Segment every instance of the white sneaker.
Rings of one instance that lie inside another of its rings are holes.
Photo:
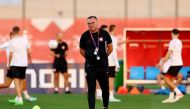
[[[26,100],[32,102],[37,100],[37,98],[33,97],[28,97],[30,98],[26,98]]]
[[[163,99],[162,103],[171,103],[175,100],[174,99],[168,98],[164,100]]]
[[[121,100],[119,99],[114,98],[110,98],[109,101],[112,102],[121,102]]]
[[[174,98],[173,102],[176,102],[182,98],[183,98],[184,95],[182,94],[178,95],[176,95],[175,100]]]

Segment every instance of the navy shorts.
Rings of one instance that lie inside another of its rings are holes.
[[[108,77],[113,77],[114,78],[116,74],[115,68],[117,67],[114,66],[110,66],[109,68],[109,72],[107,74]]]
[[[10,68],[10,72],[9,76],[10,74],[12,78],[25,79],[26,73],[26,68],[28,67],[21,67],[15,66],[11,66]]]
[[[55,61],[53,64],[53,68],[55,69],[54,73],[67,73],[68,68],[67,64],[68,65],[66,61]]]
[[[165,75],[167,77],[172,78],[177,76],[182,67],[183,66],[171,66]]]
[[[12,79],[14,78],[12,73],[10,69],[8,70],[7,71],[6,77],[8,77]]]

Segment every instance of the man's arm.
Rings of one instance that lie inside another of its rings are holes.
[[[64,57],[67,57],[68,53],[68,51],[65,51],[65,53]]]
[[[50,54],[51,56],[59,58],[61,56],[59,54],[55,54],[53,51],[50,51]]]
[[[167,61],[170,57],[171,53],[172,54],[175,47],[173,42],[171,40],[169,43],[169,47],[167,52],[165,56],[161,65],[161,68],[163,68],[163,66]]]
[[[8,67],[7,65],[8,69],[10,68],[11,61],[12,63],[13,55],[13,50],[14,48],[10,40],[9,47],[10,51],[8,61],[9,59],[8,63]]]
[[[83,57],[85,58],[85,50],[81,48],[80,47],[80,52]]]
[[[65,42],[65,52],[64,57],[67,57],[68,53],[68,49],[69,51],[68,46]]]
[[[165,56],[163,60],[163,64],[167,62],[168,58],[169,59],[172,52],[172,50],[168,50],[168,51]]]
[[[29,63],[32,63],[31,53],[31,49],[29,47],[27,50],[28,59]]]
[[[108,57],[110,55],[113,50],[113,48],[112,44],[113,43],[107,45],[107,51]]]
[[[0,50],[4,50],[8,48],[9,47],[9,43],[7,42],[4,43],[0,45]]]
[[[117,43],[118,47],[119,46],[123,44],[126,43],[126,40],[124,40],[122,41]]]
[[[160,67],[161,70],[163,70],[163,67],[164,65],[170,57],[170,53],[171,55],[173,51],[172,50],[168,50],[168,52],[166,54]]]
[[[9,57],[8,68],[9,70],[10,66],[13,56],[13,52],[10,52]]]

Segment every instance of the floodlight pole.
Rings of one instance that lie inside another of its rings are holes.
[[[77,0],[73,0],[73,11],[74,21],[76,21],[77,17]]]
[[[26,14],[26,0],[22,0],[22,25],[23,27],[21,28],[25,29],[25,28],[26,24],[25,26]]]
[[[151,20],[152,16],[152,0],[149,0],[149,4],[147,5],[149,5],[148,10],[149,14],[148,12],[148,16]]]
[[[124,0],[124,17],[127,18],[128,16],[128,0]]]
[[[128,0],[124,0],[124,17],[125,27],[127,25],[128,15]]]
[[[178,23],[179,13],[179,0],[175,0],[175,26],[178,27]]]

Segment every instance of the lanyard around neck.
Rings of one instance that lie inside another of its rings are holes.
[[[89,30],[91,38],[95,47],[98,48],[99,48],[99,29],[98,32],[98,43],[96,45],[95,39],[94,39],[92,34]]]

